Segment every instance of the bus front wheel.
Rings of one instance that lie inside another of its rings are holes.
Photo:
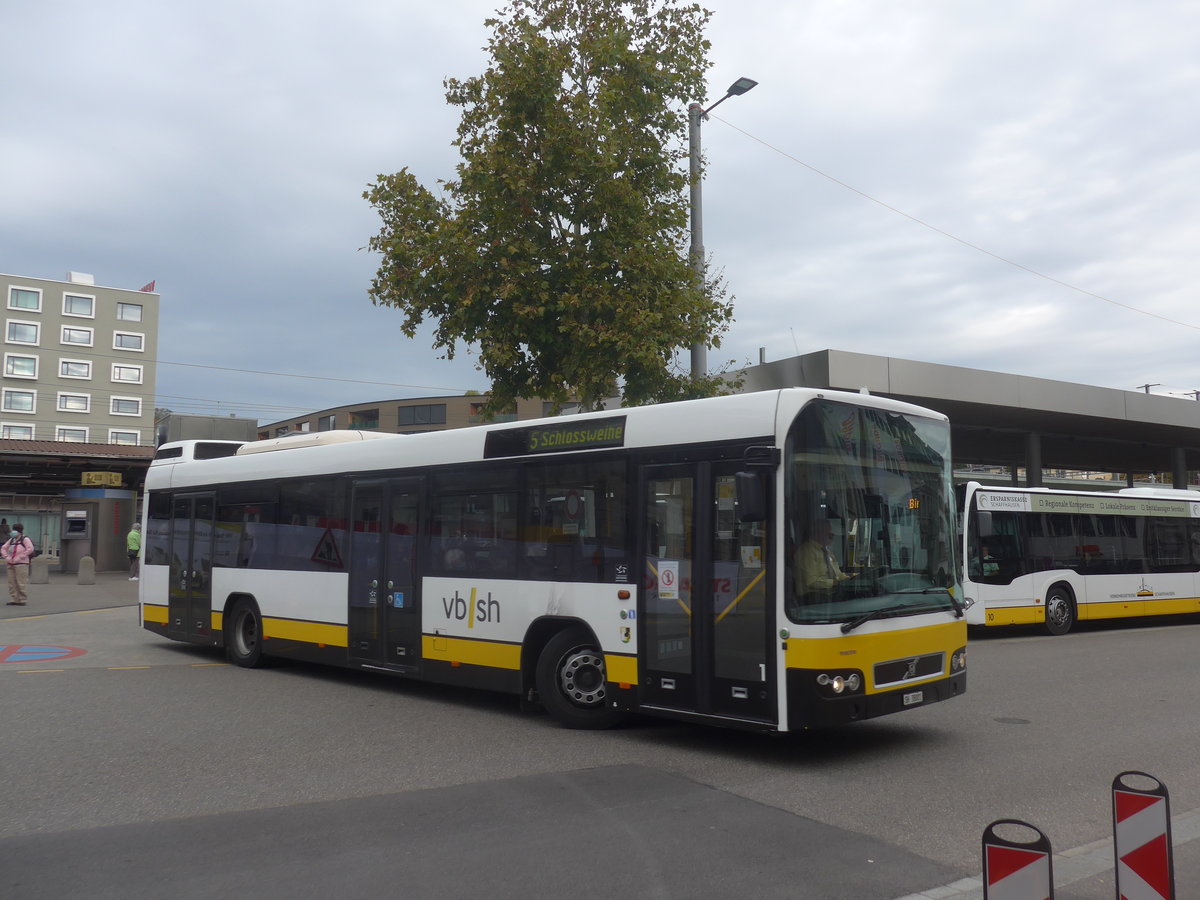
[[[263,666],[264,655],[262,650],[263,634],[261,616],[257,606],[252,600],[242,599],[235,602],[225,626],[225,646],[227,658],[234,664],[242,667],[253,668]]]
[[[607,708],[605,686],[606,676],[603,655],[587,631],[577,627],[560,631],[549,640],[539,656],[536,671],[536,682],[539,698],[548,712],[564,727],[579,729],[602,729],[614,726],[623,718],[622,712]]]
[[[1056,586],[1051,589],[1047,595],[1045,606],[1045,622],[1047,630],[1051,635],[1064,635],[1072,628],[1076,618],[1074,602],[1069,592],[1064,587]]]

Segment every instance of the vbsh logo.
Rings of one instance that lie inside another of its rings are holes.
[[[447,620],[467,621],[467,628],[473,628],[476,622],[500,624],[501,618],[501,609],[499,601],[493,598],[490,591],[482,598],[478,596],[478,589],[471,588],[469,599],[463,597],[456,588],[453,597],[443,597],[443,605]]]

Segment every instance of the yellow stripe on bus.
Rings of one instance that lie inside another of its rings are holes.
[[[164,625],[168,624],[169,610],[167,606],[147,604],[143,604],[143,621],[146,622],[160,625]]]
[[[986,625],[993,626],[1040,624],[1045,621],[1044,607],[1038,606],[1005,607],[988,609],[986,615]]]
[[[876,633],[852,633],[843,637],[827,638],[788,638],[785,656],[786,667],[800,669],[853,669],[868,670],[876,663],[895,659],[908,658],[939,652],[944,653],[947,673],[951,654],[967,643],[966,622],[960,621],[922,628]]]
[[[1079,616],[1081,620],[1094,620],[1127,617],[1184,614],[1200,612],[1200,598],[1156,598],[1148,597],[1143,599],[1085,603],[1080,605]]]
[[[348,647],[347,627],[342,625],[279,619],[264,617],[263,622],[264,638],[285,639],[330,646]],[[215,619],[218,614],[213,614]]]
[[[425,659],[514,670],[520,670],[521,648],[519,644],[460,639],[446,636],[425,634],[422,640],[422,652]]]
[[[635,656],[605,654],[605,662],[607,681],[633,685],[638,683],[638,677],[637,660]]]

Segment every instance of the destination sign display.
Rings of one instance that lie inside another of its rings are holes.
[[[547,424],[490,432],[485,441],[484,458],[493,458],[617,447],[624,445],[626,416],[617,416],[598,419]]]
[[[975,494],[979,510],[1060,513],[1136,515],[1167,517],[1200,517],[1200,503],[1164,498],[1129,497],[1115,497],[1111,495],[1071,495],[992,492],[988,491]]]

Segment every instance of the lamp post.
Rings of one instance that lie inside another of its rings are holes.
[[[706,118],[709,112],[729,97],[742,95],[757,85],[756,81],[742,76],[730,86],[722,97],[706,109],[699,103],[692,103],[689,107],[689,153],[691,184],[690,199],[691,221],[691,242],[689,255],[693,272],[698,284],[702,286],[704,278],[704,257],[703,238],[700,128],[702,119]],[[704,339],[691,347],[691,370],[693,379],[707,374],[707,345]]]

